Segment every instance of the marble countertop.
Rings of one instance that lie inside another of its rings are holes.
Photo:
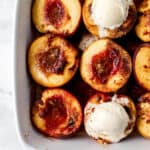
[[[14,8],[16,1],[17,0],[1,0],[0,7],[0,49],[1,53],[0,58],[0,66],[1,70],[0,75],[0,121],[0,150],[22,150],[16,132],[14,117],[14,104],[12,94],[12,82],[13,74],[12,76],[13,70],[13,64],[12,60],[13,52],[13,23],[15,14],[14,13]]]

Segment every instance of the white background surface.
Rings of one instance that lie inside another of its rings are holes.
[[[0,0],[0,150],[22,150],[21,146],[20,146],[16,132],[15,126],[14,115],[14,106],[12,94],[12,78],[13,66],[12,62],[13,50],[13,21],[15,16],[14,11],[16,0]]]

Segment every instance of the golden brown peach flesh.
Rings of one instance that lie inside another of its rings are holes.
[[[150,0],[141,0],[139,3],[138,7],[137,8],[138,12],[144,13],[148,11],[150,11]]]
[[[148,13],[145,13],[138,17],[138,21],[136,27],[135,25],[135,30],[136,34],[142,41],[146,42],[150,42],[150,12],[146,12]]]
[[[87,121],[94,112],[96,108],[96,107],[93,106],[101,106],[99,105],[106,103],[104,104],[111,102],[116,103],[122,106],[127,114],[129,118],[129,120],[126,128],[124,132],[125,134],[123,138],[127,137],[133,130],[134,126],[135,126],[136,116],[136,109],[134,104],[132,100],[132,99],[125,95],[113,94],[115,95],[110,94],[98,93],[94,95],[88,100],[88,101],[85,107],[84,112],[84,125],[86,126]],[[96,138],[91,135],[88,135],[94,138],[98,143],[103,144],[110,144],[114,142],[109,139],[103,138],[100,136],[103,134],[100,134],[98,138]],[[102,112],[99,112],[99,116],[100,114]],[[111,122],[110,120],[107,122]],[[102,113],[104,113],[103,111]],[[102,132],[104,132],[103,130]]]
[[[46,87],[58,87],[65,84],[66,83],[70,80],[71,80],[75,73],[78,67],[78,61],[79,63],[78,57],[78,53],[76,49],[69,43],[64,39],[58,36],[44,35],[35,40],[34,40],[29,49],[28,54],[28,67],[33,79],[39,84]]]
[[[148,44],[143,44],[138,47],[134,55],[133,63],[134,75],[137,82],[139,84],[144,88],[148,90],[150,90],[150,43],[146,43]]]
[[[112,41],[108,39],[102,39],[92,43],[84,52],[81,58],[80,71],[82,77],[85,82],[95,89],[102,92],[114,92],[121,88],[127,81],[130,76],[132,68],[131,59],[128,53],[120,46]]]
[[[150,93],[147,93],[143,95],[139,98],[139,101],[137,105],[137,120],[136,125],[138,130],[140,134],[141,135],[146,138],[150,139]]]
[[[32,112],[31,116],[33,124],[40,132],[48,136],[53,137],[59,138],[60,137],[66,137],[71,135],[75,133],[79,128],[82,122],[82,110],[80,105],[78,101],[73,95],[66,91],[61,89],[47,89],[49,90],[45,90],[42,94],[41,99],[34,102],[32,108]]]
[[[137,12],[136,13],[136,8],[134,3],[131,5],[130,6],[128,16],[126,20],[121,26],[114,29],[107,29],[106,27],[106,35],[104,36],[102,36],[102,33],[99,33],[100,29],[101,28],[97,26],[94,22],[91,16],[91,5],[93,1],[94,0],[85,0],[83,5],[82,14],[84,23],[88,31],[94,35],[101,37],[105,37],[114,39],[117,38],[122,37],[122,36],[127,34],[132,28],[136,20]]]
[[[51,32],[55,34],[58,34],[66,36],[72,35],[76,30],[80,22],[81,14],[81,5],[79,0],[72,0],[70,3],[70,0],[35,0],[33,4],[32,11],[32,19],[34,24],[36,28],[39,32],[44,33]]]

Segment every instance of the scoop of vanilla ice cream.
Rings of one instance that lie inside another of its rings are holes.
[[[104,31],[105,28],[112,29],[114,29],[122,25],[125,20],[127,19],[129,7],[132,3],[133,5],[133,0],[93,0],[91,8],[91,15],[93,20],[95,24],[99,26],[101,30],[101,34],[102,33],[104,37],[106,33]]]
[[[90,110],[94,110],[92,111],[87,115],[84,123],[86,132],[91,136],[96,139],[101,138],[109,141],[115,143],[113,142],[118,142],[123,138],[126,136],[125,133],[125,129],[127,128],[129,121],[129,117],[127,113],[124,108],[120,104],[113,102],[107,102],[105,103],[100,104],[96,104],[88,103],[88,104],[85,109],[85,113]]]

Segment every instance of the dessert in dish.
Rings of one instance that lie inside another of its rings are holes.
[[[42,33],[52,32],[52,33],[68,36],[74,33],[76,30],[79,24],[81,17],[81,8],[80,1],[78,0],[72,0],[70,3],[70,0],[35,0],[33,3],[32,12],[32,16],[33,22],[38,31]]]
[[[99,91],[104,92],[114,92],[121,88],[127,81],[131,73],[132,68],[131,59],[128,53],[120,46],[114,42],[108,39],[102,39],[94,42],[85,50],[83,54],[81,59],[80,70],[81,75],[84,81],[90,85],[90,86]]]
[[[87,134],[92,137],[101,144],[116,143],[127,137],[133,130],[136,118],[136,109],[138,113],[137,126],[139,132],[142,136],[150,138],[150,123],[149,119],[150,113],[150,93],[144,94],[150,90],[150,43],[143,43],[150,41],[149,21],[150,22],[149,0],[88,0],[82,1],[76,0],[34,0],[32,10],[32,16],[33,22],[36,28],[40,33],[38,38],[32,41],[28,51],[28,69],[35,83],[33,86],[34,92],[33,102],[31,104],[31,119],[34,127],[40,132],[50,137],[59,138],[70,136],[77,132],[81,124],[83,123]],[[80,22],[81,14],[81,5],[83,1],[82,14],[83,22],[75,33]],[[136,7],[138,11],[138,18],[136,26],[132,27],[136,21],[137,12]],[[136,108],[131,98],[135,101],[139,100]],[[131,76],[133,60],[133,66],[134,76]],[[82,119],[82,110],[84,110],[84,122]],[[115,42],[110,39],[119,38]],[[69,36],[67,40],[63,37]],[[43,87],[49,87],[50,89],[46,89]],[[40,35],[46,33],[50,32],[52,33]],[[127,34],[127,36],[122,36]],[[60,87],[59,89],[55,87]]]
[[[82,110],[80,105],[78,101],[73,95],[66,91],[61,89],[48,89],[44,91],[43,92],[40,100],[35,101],[32,107],[32,113],[31,118],[34,125],[39,131],[48,136],[53,137],[66,137],[71,135],[75,133],[79,128],[82,122]]]
[[[150,93],[147,93],[143,95],[139,98],[139,101],[137,105],[137,120],[136,125],[139,132],[143,137],[148,138],[150,139]]]
[[[68,42],[64,39],[60,37],[48,34],[40,37],[33,41],[29,49],[28,54],[28,63],[29,71],[31,74],[34,80],[39,84],[46,87],[58,87],[63,85],[69,81],[74,75],[78,67],[78,62],[79,62],[77,50]]]
[[[149,12],[144,13],[139,16],[138,19],[137,23],[135,27],[135,31],[137,36],[143,41],[146,42],[150,42],[150,9]]]
[[[86,33],[88,34],[83,34],[83,36],[81,38],[79,45],[78,44],[79,49],[83,51],[86,50],[87,47],[95,41],[97,41],[99,38],[98,37],[91,34],[90,34]]]
[[[150,90],[150,43],[146,43],[139,45],[139,46],[136,51],[134,55],[133,61],[133,65],[134,75],[136,80],[139,85],[148,90]]]
[[[105,37],[112,38],[116,38],[120,37],[124,35],[131,30],[132,27],[135,22],[136,18],[136,8],[134,3],[133,0],[85,0],[83,7],[82,13],[83,17],[83,20],[85,24],[87,29],[93,34],[102,38]]]
[[[88,101],[85,107],[84,112],[84,123],[85,129],[88,135],[94,138],[97,142],[105,144],[110,143],[114,143],[118,142],[129,135],[132,131],[135,124],[136,114],[136,110],[134,104],[130,98],[124,95],[113,95],[113,96],[106,94],[98,93],[91,97]]]

